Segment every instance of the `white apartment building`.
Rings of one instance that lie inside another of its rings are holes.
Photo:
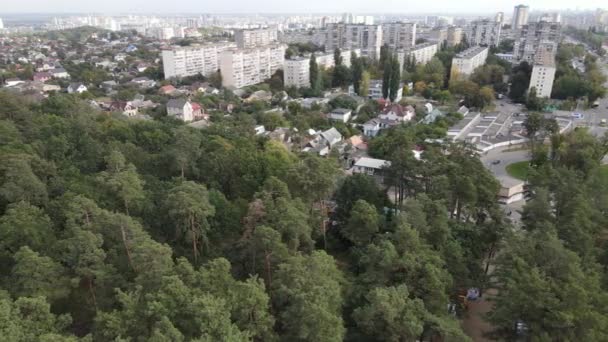
[[[165,79],[190,76],[201,74],[207,77],[219,69],[219,57],[221,52],[235,47],[235,43],[216,43],[218,44],[196,45],[185,47],[174,47],[170,50],[162,50],[162,56]]]
[[[383,38],[383,43],[389,46],[393,50],[400,50],[409,48],[415,45],[416,35],[416,23],[407,23],[397,22],[395,23],[388,23],[382,25]]]
[[[173,27],[154,27],[152,28],[148,28],[146,31],[146,35],[153,37],[159,40],[169,40],[172,38],[176,37],[175,31]]]
[[[559,23],[545,22],[539,22],[537,23],[532,23],[523,26],[515,32],[514,49],[514,59],[519,62],[524,61],[531,63],[534,61],[536,51],[538,50],[541,45],[551,42],[557,45],[561,38],[561,26]]]
[[[300,57],[297,58],[285,60],[284,77],[284,83],[285,87],[290,87],[303,88],[310,87],[310,58]]]
[[[536,62],[533,67],[531,76],[529,89],[535,86],[538,97],[545,97],[550,98],[551,96],[554,81],[556,69],[554,62],[543,63],[541,62]]]
[[[435,42],[429,42],[427,43],[419,44],[407,49],[397,52],[397,56],[403,70],[404,62],[410,60],[415,60],[416,64],[426,64],[435,56],[439,49],[439,43]]]
[[[448,30],[447,28],[440,27],[434,29],[430,31],[428,36],[429,40],[436,42],[440,44],[447,40]]]
[[[331,23],[327,25],[327,36],[325,48],[327,52],[331,52],[338,48],[345,50],[360,49],[363,56],[375,59],[379,58],[380,53],[380,49],[383,43],[382,27],[378,25],[346,24],[342,23],[335,24]]]
[[[452,47],[457,45],[461,43],[463,34],[463,30],[459,27],[452,26],[448,28],[447,35],[447,46]]]
[[[306,57],[298,57],[286,60],[285,59],[284,78],[284,86],[292,86],[300,88],[305,87],[310,87],[310,56]],[[315,55],[315,59],[319,67],[326,69],[331,68],[335,66],[335,61],[333,52],[320,55]],[[351,65],[351,53],[353,52],[358,56],[360,56],[360,49],[355,49],[354,51],[346,50],[341,51],[342,63],[349,68]]]
[[[518,29],[522,27],[523,26],[528,24],[529,14],[529,6],[523,5],[519,5],[514,7],[514,11],[512,19],[512,29]]]
[[[220,69],[222,77],[222,86],[229,87],[240,88],[260,83],[271,77],[277,70],[284,68],[285,61],[284,57],[287,46],[282,44],[276,44],[250,49],[231,49],[223,51],[220,56]]]
[[[500,42],[501,29],[502,25],[500,23],[486,19],[484,20],[478,20],[474,21],[466,27],[464,33],[470,45],[498,46]]]
[[[545,44],[540,46],[536,54],[530,81],[529,89],[536,88],[537,96],[550,98],[552,91],[556,71],[555,62],[556,46],[553,44]]]
[[[488,47],[479,46],[475,46],[459,53],[454,57],[452,61],[451,76],[451,80],[457,79],[461,77],[467,77],[472,74],[475,69],[485,63],[488,55],[489,49]]]
[[[238,48],[245,49],[265,46],[274,43],[278,41],[278,33],[276,28],[267,28],[263,29],[249,29],[237,30],[234,34],[236,43]]]
[[[335,60],[333,51],[319,55],[315,55],[316,61],[319,67],[323,67],[323,68],[327,69],[331,68],[335,66]],[[361,49],[355,49],[353,50],[341,50],[342,64],[348,67],[351,67],[351,53],[354,52],[359,58],[361,55]]]

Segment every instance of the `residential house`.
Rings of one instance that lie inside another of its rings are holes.
[[[336,128],[333,127],[319,134],[321,138],[330,148],[340,141],[342,141],[343,138],[341,134]]]
[[[382,176],[386,168],[390,166],[390,162],[385,160],[365,157],[362,157],[355,163],[352,169],[352,173],[357,173],[366,174],[372,176]]]
[[[380,131],[412,120],[416,116],[415,109],[409,105],[404,107],[398,104],[389,104],[384,108],[377,118],[374,118],[369,120],[363,124],[363,131],[365,136],[370,137],[374,137],[378,135]]]
[[[193,110],[193,115],[195,120],[207,120],[209,119],[209,115],[206,113],[205,112],[204,108],[198,103],[195,102],[191,102],[191,103]]]
[[[381,114],[377,117],[381,119],[381,120],[385,120],[391,123],[395,123],[396,124],[411,121],[415,116],[415,109],[410,105],[404,107],[398,104],[393,104],[387,106],[383,109]]]
[[[51,73],[47,72],[38,72],[33,75],[33,80],[36,81],[44,83],[51,79],[53,77]]]
[[[166,106],[167,110],[167,114],[185,122],[189,122],[194,121],[194,116],[192,104],[188,100],[184,99],[173,99],[169,100]]]
[[[107,93],[111,92],[114,88],[118,86],[118,84],[117,82],[113,80],[108,80],[110,81],[105,81],[100,84],[100,88],[104,90]]]
[[[163,86],[159,89],[159,93],[163,95],[169,95],[173,94],[178,90],[172,85],[165,85],[167,86]]]
[[[142,72],[143,72],[148,69],[149,65],[144,63],[140,63],[136,66],[136,70],[141,73]]]
[[[129,117],[133,117],[138,115],[138,108],[133,106],[131,102],[125,101],[115,101],[111,103],[110,108],[111,111],[115,111],[120,112],[124,115],[128,116]]]
[[[341,108],[337,108],[335,109],[329,113],[329,118],[332,120],[338,121],[346,123],[350,120],[352,114],[352,110],[350,109]]]
[[[342,141],[343,139],[342,135],[333,127],[323,132],[315,133],[317,135],[305,145],[304,152],[310,152],[317,153],[321,156],[325,156],[328,155],[332,148]]]
[[[71,83],[67,88],[67,92],[71,94],[73,93],[77,93],[80,94],[88,90],[88,89],[84,84],[80,83]]]
[[[444,116],[444,115],[441,111],[436,108],[429,113],[428,113],[422,121],[422,122],[426,124],[430,124],[434,122],[439,118]]]
[[[155,81],[150,79],[147,77],[137,77],[133,79],[130,82],[137,85],[142,88],[153,88],[156,84],[156,82]]]
[[[53,78],[57,78],[64,79],[70,78],[70,76],[68,72],[65,69],[61,68],[55,68],[57,69],[52,69],[49,71],[52,75]]]
[[[363,124],[363,132],[365,136],[369,137],[373,137],[377,136],[384,127],[383,126],[383,121],[377,118],[374,118],[369,120]]]

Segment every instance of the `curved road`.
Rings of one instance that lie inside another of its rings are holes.
[[[529,160],[530,159],[530,155],[528,150],[521,150],[505,152],[504,151],[509,149],[518,148],[514,147],[509,148],[508,147],[504,148],[500,148],[489,151],[487,153],[480,156],[480,159],[485,167],[491,171],[497,178],[503,178],[501,177],[512,178],[508,174],[506,170],[506,166],[513,163]],[[493,162],[494,162],[498,160],[501,162],[493,166]]]

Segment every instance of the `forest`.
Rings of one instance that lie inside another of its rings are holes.
[[[426,143],[439,128],[406,125],[398,126],[370,142],[370,155],[392,161],[382,185],[369,175],[345,175],[335,154],[326,158],[292,152],[279,142],[254,134],[252,113],[239,112],[201,131],[171,119],[139,120],[98,112],[76,96],[57,93],[38,103],[8,92],[0,92],[0,334],[8,341],[470,341],[458,323],[464,312],[459,296],[469,287],[498,289],[494,309],[488,317],[497,339],[545,341],[608,341],[608,249],[605,230],[608,207],[608,172],[600,165],[608,144],[582,130],[550,137],[550,144],[534,143],[529,183],[533,196],[523,210],[523,226],[515,226],[496,203],[500,185],[468,145]],[[411,151],[421,145],[425,151],[419,161]]]

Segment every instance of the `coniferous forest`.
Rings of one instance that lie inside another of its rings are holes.
[[[608,210],[608,174],[600,164],[608,145],[583,130],[552,136],[549,144],[534,144],[529,179],[532,197],[522,211],[522,225],[513,224],[496,202],[500,185],[468,146],[424,144],[440,127],[405,125],[392,129],[370,142],[370,155],[391,161],[383,184],[366,175],[346,175],[336,154],[323,158],[310,154],[292,152],[278,141],[254,134],[252,115],[243,109],[201,131],[166,117],[154,120],[139,120],[97,112],[77,96],[56,94],[38,103],[5,91],[0,96],[0,340],[14,341],[469,341],[459,322],[467,313],[461,297],[469,287],[495,290],[494,307],[487,318],[497,339],[543,341],[608,341],[608,251],[606,229]],[[425,146],[421,161],[413,157],[414,146]]]

